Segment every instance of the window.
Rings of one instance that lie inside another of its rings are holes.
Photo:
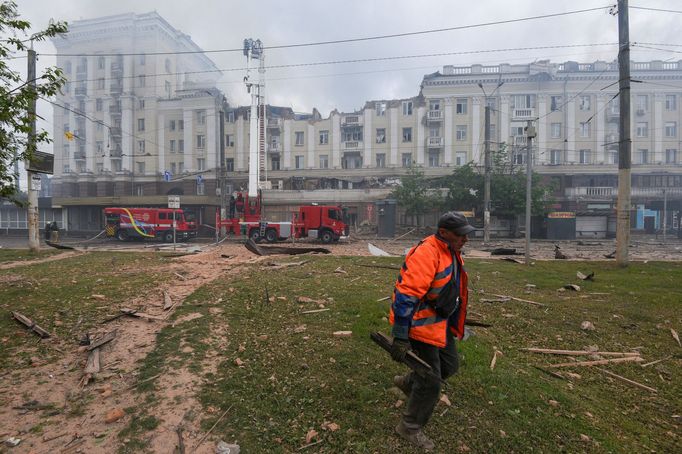
[[[329,165],[328,155],[320,155],[319,158],[319,165],[320,169],[326,169],[330,166]]]
[[[677,150],[675,149],[666,149],[666,163],[668,164],[672,164],[677,163]]]
[[[588,122],[581,122],[580,125],[580,137],[581,137],[585,138],[590,137],[590,123]]]
[[[362,141],[363,139],[363,131],[362,127],[355,127],[357,128],[352,128],[346,129],[343,133],[343,141]]]
[[[172,163],[171,164],[171,169],[170,171],[172,175],[176,174],[176,167],[177,167],[175,162],[174,162]]]
[[[196,136],[196,147],[200,149],[206,148],[205,147],[205,136],[206,135],[200,134]]]
[[[138,131],[145,131],[145,119],[143,118],[139,119],[138,120]]]
[[[103,78],[98,78],[97,81],[97,89],[105,89],[105,79]]]
[[[203,158],[197,158],[197,169],[198,171],[202,171],[205,170],[205,159]]]
[[[104,150],[103,146],[103,142],[101,141],[97,141],[96,144],[96,149],[98,154],[101,155],[103,154]]]
[[[169,123],[169,128],[171,131],[175,131],[176,127],[176,121],[174,120],[170,120]]]
[[[429,167],[438,167],[439,165],[439,153],[437,152],[430,152],[429,155],[429,162],[428,160]]]
[[[146,75],[143,74],[138,76],[138,86],[141,87],[145,87],[146,85]]]
[[[677,136],[677,133],[676,122],[665,122],[665,136],[668,137],[673,137],[673,138]]]
[[[165,67],[165,71],[168,73],[172,72],[171,71],[171,63],[170,59],[166,58],[164,63]]]
[[[530,109],[534,107],[534,103],[535,99],[534,95],[513,95],[511,99],[512,103],[512,108],[517,109]]]
[[[103,110],[103,102],[101,98],[97,98],[96,101],[96,111],[100,112],[101,111]]]
[[[386,110],[386,103],[384,102],[377,102],[376,104],[375,102],[375,107],[376,115],[379,116],[385,116]]]
[[[636,125],[636,137],[643,138],[648,136],[648,122],[637,122]]]
[[[647,112],[648,102],[648,95],[637,95],[636,98],[635,106],[636,114],[639,115],[643,115]]]
[[[139,58],[138,60],[140,65],[145,65],[146,61],[146,56],[145,54],[141,54],[140,56],[139,54]]]
[[[227,136],[226,134],[226,139],[225,143],[227,147],[234,147],[234,135],[232,134],[228,134]]]
[[[461,115],[467,114],[467,108],[468,100],[465,98],[457,98],[456,101],[456,114],[463,114]]]
[[[551,123],[551,138],[560,138],[561,136],[561,128],[562,124],[560,123]]]
[[[412,128],[410,127],[406,128],[402,128],[402,141],[405,142],[411,142],[412,140]]]
[[[412,101],[403,101],[402,104],[402,111],[404,116],[407,116],[412,115],[413,105]]]
[[[377,128],[376,131],[376,143],[386,143],[386,129],[384,128]]]
[[[673,95],[666,95],[665,100],[665,109],[668,111],[673,111],[677,110],[676,107],[676,95],[672,94]]]
[[[176,141],[174,140],[170,140],[170,152],[175,152],[176,150]]]
[[[121,172],[122,170],[122,163],[120,159],[115,159],[111,161],[112,169],[115,172]]]
[[[429,137],[440,137],[440,127],[438,126],[433,126],[429,128]]]
[[[646,149],[638,149],[637,152],[637,157],[636,155],[637,160],[636,163],[639,164],[647,164],[648,162],[648,150]]]
[[[65,64],[65,73],[70,74],[72,71],[72,63],[69,61],[68,60]]]
[[[580,105],[580,110],[585,111],[589,111],[591,108],[591,97],[589,96],[581,96],[580,98],[580,102],[579,107]]]
[[[302,131],[296,131],[295,134],[295,145],[298,146],[303,146],[304,144],[304,132]]]
[[[235,119],[235,115],[233,111],[227,113],[227,122],[230,123],[234,123]]]
[[[105,67],[105,58],[103,57],[98,57],[97,61],[98,69],[104,69]]]
[[[96,166],[96,171],[99,175],[100,174],[104,172],[104,167],[103,163],[97,163]]]
[[[463,141],[467,140],[467,125],[456,125],[456,140],[459,141]]]
[[[235,171],[234,170],[234,159],[232,158],[227,158],[226,161],[226,171],[231,172]]]
[[[64,144],[66,145],[63,145],[63,157],[65,158],[69,158],[70,156],[70,147],[68,144]]]
[[[178,120],[178,129],[180,130],[184,130],[184,120]]]
[[[525,152],[515,152],[512,157],[512,163],[516,165],[523,165],[525,162],[525,156],[526,156]]]
[[[550,151],[550,164],[555,165],[560,165],[562,161],[562,152],[563,151],[554,149]]]
[[[178,152],[180,153],[184,153],[184,139],[179,139],[178,142]]]
[[[456,155],[455,159],[455,163],[457,166],[461,166],[465,165],[467,160],[466,157],[466,152],[457,152]]]
[[[184,171],[184,162],[179,162],[178,165],[178,171],[179,173],[183,173]]]
[[[550,108],[552,112],[561,110],[563,106],[563,100],[562,96],[551,96],[550,101]]]
[[[280,161],[279,156],[272,156],[271,161],[271,170],[280,170]]]
[[[379,168],[385,168],[386,166],[386,157],[385,153],[377,153],[376,156],[376,167]]]
[[[295,156],[295,168],[298,169],[303,169],[304,163],[304,156],[302,155],[299,155]]]
[[[68,164],[64,164],[63,169],[63,173],[70,173],[70,165]]]
[[[402,167],[411,167],[412,163],[412,154],[410,153],[403,153],[402,156]]]
[[[145,162],[141,161],[137,161],[139,162],[136,162],[137,172],[139,174],[144,174],[145,172]]]
[[[319,143],[320,145],[324,145],[328,144],[329,140],[329,131],[327,130],[323,130],[319,132]]]
[[[582,164],[590,164],[591,162],[591,150],[587,149],[583,149],[579,151],[579,163]]]
[[[139,101],[138,99],[138,108],[141,109],[145,109],[145,101],[144,99],[140,99]]]
[[[206,121],[206,111],[204,110],[199,110],[197,111],[196,112],[196,116],[197,124],[200,125],[205,125]]]
[[[145,151],[145,142],[144,140],[140,140],[136,143],[138,143],[138,153],[144,153]]]
[[[429,103],[429,110],[433,111],[437,111],[440,110],[440,100],[430,100]]]

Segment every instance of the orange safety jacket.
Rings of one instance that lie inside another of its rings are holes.
[[[448,327],[457,338],[461,339],[464,333],[464,326],[468,297],[468,279],[460,253],[451,250],[447,242],[436,234],[425,238],[421,243],[410,250],[401,268],[394,290],[389,318],[394,336],[405,339],[409,338],[440,347],[445,347]],[[448,319],[440,317],[432,305],[438,297],[438,293],[459,270],[459,293],[461,301],[459,308]],[[457,266],[452,267],[456,260]]]

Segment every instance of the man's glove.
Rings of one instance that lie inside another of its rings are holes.
[[[411,351],[411,345],[408,339],[394,338],[391,348],[390,352],[393,359],[398,362],[403,362],[408,352]]]

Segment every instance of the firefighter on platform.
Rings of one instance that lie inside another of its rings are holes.
[[[391,350],[392,359],[402,362],[410,350],[431,366],[436,377],[421,376],[413,372],[406,375],[394,377],[394,384],[408,396],[408,402],[401,421],[395,429],[396,433],[415,446],[430,452],[434,447],[434,442],[424,434],[423,429],[429,420],[440,397],[441,383],[437,378],[446,379],[457,372],[459,364],[455,338],[462,339],[467,305],[467,274],[463,266],[461,250],[467,241],[467,235],[475,230],[468,222],[465,216],[458,212],[447,212],[439,218],[437,233],[426,238],[408,252],[395,286],[390,314],[394,340]]]

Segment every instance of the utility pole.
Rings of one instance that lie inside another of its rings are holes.
[[[27,170],[28,210],[27,216],[28,226],[28,246],[31,252],[38,252],[39,248],[39,229],[38,194],[33,185],[34,172]],[[28,112],[31,122],[31,129],[27,138],[27,152],[32,157],[36,149],[36,104],[37,100],[36,85],[36,53],[33,48],[33,44],[31,40],[31,47],[28,51],[28,69],[27,73],[28,83],[32,93],[31,99]]]
[[[485,101],[485,124],[484,141],[485,141],[484,168],[484,243],[488,243],[490,239],[490,212],[491,168],[490,143],[490,109],[486,96]]]
[[[225,179],[225,142],[224,119],[224,112],[223,108],[224,104],[221,102],[219,109],[219,121],[220,141],[219,139],[220,147],[219,156],[220,162],[216,171],[220,173],[220,175],[216,182],[218,188],[220,192],[220,220],[227,218],[226,208]],[[216,226],[216,242],[218,242],[223,233],[221,227]]]
[[[664,245],[666,243],[667,229],[667,193],[666,189],[663,189],[664,202],[663,209],[663,241]]]
[[[526,128],[527,144],[526,169],[526,201],[525,224],[525,264],[530,266],[530,254],[531,232],[531,216],[532,194],[532,159],[533,155],[532,148],[532,140],[536,135],[535,127],[532,125],[532,121],[528,120]]]
[[[619,163],[618,186],[616,246],[616,260],[619,266],[624,267],[628,266],[628,256],[630,236],[631,181],[631,160],[630,99],[630,57],[629,34],[628,0],[618,0],[618,11],[619,47],[618,61],[619,65],[619,85],[620,113],[619,124],[620,128],[619,147]]]

